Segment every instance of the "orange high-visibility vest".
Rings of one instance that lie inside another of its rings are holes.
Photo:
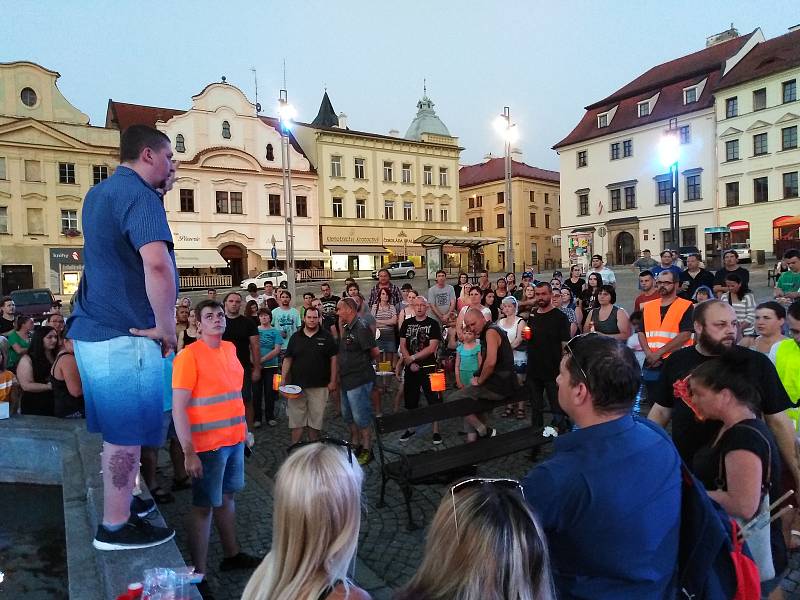
[[[681,319],[686,311],[692,307],[693,303],[689,300],[678,297],[670,304],[662,322],[661,315],[661,299],[647,302],[642,305],[645,333],[648,346],[651,351],[657,351],[678,336]],[[691,336],[683,345],[685,347],[693,345],[693,340]],[[670,353],[665,353],[662,358],[668,357]]]
[[[192,441],[196,452],[204,452],[235,444],[244,441],[246,432],[244,405],[241,392],[241,387],[244,371],[236,356],[235,347],[231,342],[222,341],[220,347],[215,349],[209,348],[201,339],[185,348],[175,357],[173,369],[173,388],[191,389],[191,398],[186,410],[190,424]]]

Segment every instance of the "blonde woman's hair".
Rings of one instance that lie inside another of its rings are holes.
[[[439,506],[428,533],[424,557],[415,575],[398,596],[398,600],[417,598],[429,600],[554,600],[554,595],[546,543],[542,532],[521,493],[517,490],[485,483],[459,489],[454,496],[448,491]]]
[[[356,552],[360,525],[361,490],[363,473],[357,462],[350,463],[347,456],[348,449],[333,444],[313,443],[302,447],[291,453],[277,473],[274,497],[273,533],[271,550],[250,578],[242,596],[242,600],[316,600],[326,589],[335,587],[339,581],[349,590],[348,568]]]

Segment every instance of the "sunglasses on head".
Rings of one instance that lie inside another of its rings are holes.
[[[328,444],[337,446],[345,449],[347,454],[349,464],[352,466],[353,462],[352,457],[354,452],[352,444],[343,440],[327,436],[315,440],[303,441],[297,442],[289,446],[287,450],[287,455],[291,455],[295,451],[300,448],[313,444]]]
[[[564,353],[570,356],[580,371],[586,382],[588,382],[588,376],[580,361],[575,354],[573,346],[578,340],[592,336],[597,336],[601,334],[595,332],[587,332],[573,337],[567,342],[564,348]]]
[[[491,485],[497,487],[519,492],[524,500],[525,498],[523,488],[518,480],[503,478],[470,478],[453,485],[450,489],[451,496],[453,504],[453,512],[455,524],[457,540],[458,542],[459,538],[457,515],[457,511],[455,497],[456,492],[464,489],[486,485]]]

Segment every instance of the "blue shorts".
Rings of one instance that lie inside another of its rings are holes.
[[[370,426],[373,418],[373,411],[371,399],[371,391],[375,382],[370,382],[347,391],[341,390],[341,410],[344,421],[348,424],[355,423],[358,428],[364,429]]]
[[[74,341],[75,354],[83,387],[88,432],[100,432],[105,442],[125,446],[160,446],[162,442],[163,404],[163,372],[165,367],[159,343],[145,337],[121,336],[98,342]]]
[[[198,453],[203,469],[203,477],[199,479],[192,478],[192,505],[199,507],[218,507],[223,504],[223,494],[232,494],[244,489],[244,443],[241,442],[232,446],[225,446],[215,450]]]

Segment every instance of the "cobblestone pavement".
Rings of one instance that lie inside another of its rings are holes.
[[[362,525],[354,578],[378,600],[386,600],[412,576],[421,558],[425,541],[425,528],[407,531],[405,505],[399,488],[392,482],[387,483],[385,507],[376,508],[380,491],[380,467],[377,458],[365,470]],[[255,431],[256,443],[254,456],[246,461],[246,488],[237,498],[237,517],[239,540],[243,551],[261,556],[269,550],[271,539],[273,478],[284,458],[290,440],[285,414],[279,414],[277,427],[265,426]],[[220,573],[217,567],[222,557],[218,536],[213,531],[209,555],[210,580],[217,599],[238,599],[249,577],[249,572]],[[415,486],[411,509],[418,524],[428,524],[447,489],[446,485]],[[479,475],[521,478],[534,466],[528,452],[481,464],[478,470]],[[160,507],[164,517],[177,530],[176,541],[188,562],[189,556],[184,521],[191,499],[191,491],[175,493],[177,502]],[[800,600],[800,556],[796,552],[791,561],[791,569],[783,584],[787,600]],[[618,274],[619,303],[625,306],[631,305],[636,286],[633,274]],[[442,424],[443,445],[437,447],[442,449],[463,443],[465,439],[459,434],[460,420],[456,419]],[[436,451],[431,442],[431,430],[420,429],[406,446],[409,451]],[[334,407],[329,404],[325,422],[328,435],[345,438],[347,433],[340,418],[334,414]],[[753,288],[759,300],[768,297],[765,269],[753,273]],[[527,424],[527,422],[501,418],[499,408],[492,419],[501,433]],[[162,451],[160,475],[165,482],[171,480],[171,471],[166,453]],[[384,397],[384,410],[391,411],[391,392]],[[389,437],[389,446],[398,447],[399,433]],[[549,445],[543,450],[541,458],[546,458],[551,449]]]

